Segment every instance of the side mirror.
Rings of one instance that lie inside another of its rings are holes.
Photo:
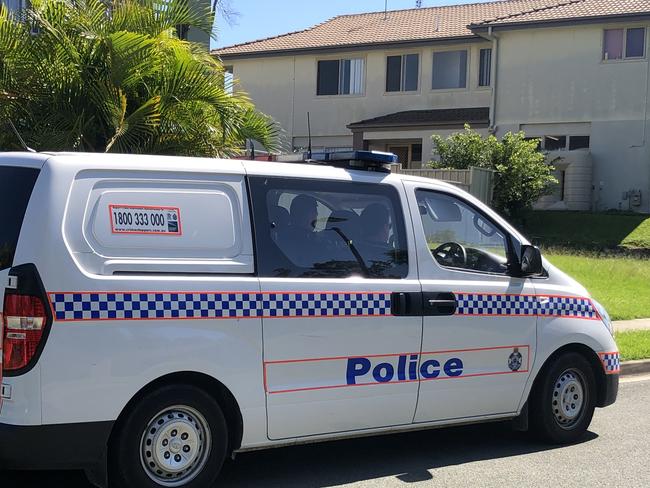
[[[522,276],[537,276],[542,274],[543,270],[541,254],[539,248],[529,245],[523,245],[522,248],[521,263],[520,268]]]

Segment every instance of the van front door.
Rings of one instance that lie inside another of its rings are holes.
[[[420,276],[423,292],[423,308],[424,318],[422,352],[420,362],[421,383],[415,422],[424,422],[510,414],[518,409],[534,357],[536,342],[536,316],[534,287],[529,279],[507,276],[506,258],[512,250],[511,239],[503,229],[474,205],[458,195],[428,189],[420,184],[406,182],[406,186],[414,225]]]
[[[396,317],[390,312],[394,293],[419,294],[420,290],[416,266],[407,258],[415,252],[412,236],[408,234],[403,211],[407,206],[402,187],[378,183],[381,176],[361,176],[363,181],[314,180],[297,178],[250,177],[256,237],[257,263],[262,295],[264,370],[269,439],[280,439],[407,424],[412,422],[415,411],[418,383],[416,376],[410,380],[408,361],[417,361],[422,329],[422,316]]]

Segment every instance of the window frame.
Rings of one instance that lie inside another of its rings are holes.
[[[602,29],[601,44],[601,63],[615,63],[637,61],[645,60],[647,57],[648,27],[644,25],[636,25],[638,26],[615,27],[607,27]],[[623,31],[623,36],[622,57],[619,59],[605,59],[606,47],[605,43],[606,31],[619,30]],[[643,56],[627,56],[627,32],[632,29],[644,29]]]
[[[422,58],[420,50],[413,52],[405,52],[398,54],[391,54],[387,53],[385,54],[384,71],[384,95],[401,95],[416,94],[420,93],[421,87],[421,74],[422,64],[421,60]],[[388,91],[388,59],[392,57],[400,57],[400,90]],[[416,55],[418,60],[418,66],[416,79],[417,87],[415,90],[404,90],[405,83],[406,67],[406,57],[411,55]]]
[[[399,190],[391,184],[319,178],[295,177],[287,177],[267,175],[247,175],[246,180],[251,228],[253,243],[255,276],[261,278],[280,279],[278,278],[298,279],[341,280],[349,279],[351,276],[322,276],[316,277],[294,276],[277,276],[269,273],[260,253],[260,249],[272,249],[272,253],[284,254],[273,240],[270,233],[261,232],[260,225],[268,220],[268,211],[267,196],[269,191],[277,190],[294,191],[314,191],[327,192],[326,184],[336,185],[337,189],[343,186],[356,186],[358,191],[358,187],[362,186],[368,189],[378,188],[383,191],[370,191],[364,194],[386,197],[391,202],[395,221],[393,225],[400,235],[402,249],[406,257],[403,273],[398,277],[376,277],[360,274],[361,278],[367,280],[409,280],[412,270],[411,262],[413,258],[410,253],[408,229],[408,220]],[[307,270],[310,268],[303,268],[291,263],[297,269]],[[267,191],[258,191],[264,187]],[[285,259],[290,262],[289,258],[285,255]]]
[[[478,214],[503,234],[506,247],[506,267],[507,269],[505,273],[497,273],[442,265],[433,255],[427,244],[428,253],[432,261],[439,269],[448,271],[469,273],[479,275],[502,277],[505,276],[521,278],[516,271],[519,261],[513,241],[513,236],[502,226],[477,206],[471,202],[455,194],[436,189],[423,187],[417,187],[413,189],[416,203],[419,191],[434,193],[458,200]],[[426,243],[426,235],[422,221],[422,217],[418,211],[415,215],[420,217],[418,221]]]
[[[319,99],[331,97],[364,97],[366,93],[367,63],[366,56],[354,56],[346,57],[336,56],[334,57],[328,57],[316,58],[315,63],[315,97]],[[348,60],[346,61],[361,60],[363,64],[361,72],[362,72],[361,91],[360,93],[341,93],[341,70],[342,62]],[[319,82],[319,63],[322,61],[338,61],[338,94],[318,94]]]
[[[470,87],[470,83],[469,78],[472,59],[471,53],[472,49],[468,47],[464,48],[454,48],[434,50],[431,54],[431,68],[430,72],[431,76],[431,81],[429,91],[433,93],[469,91]],[[437,54],[449,52],[464,52],[466,53],[465,72],[465,86],[453,88],[437,88],[433,87],[434,77],[434,59]]]

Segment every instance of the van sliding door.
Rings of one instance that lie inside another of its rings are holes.
[[[416,266],[410,259],[412,239],[402,212],[406,205],[401,188],[386,184],[260,176],[250,178],[256,236],[257,262],[263,298],[264,375],[268,418],[268,434],[271,440],[409,424],[415,412],[418,382],[409,377],[409,362],[417,361],[422,329],[422,316],[394,316],[395,298],[418,297],[420,292]]]

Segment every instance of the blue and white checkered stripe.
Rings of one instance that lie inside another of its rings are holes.
[[[538,314],[542,316],[559,316],[574,317],[590,319],[594,319],[598,317],[597,312],[590,299],[578,297],[553,297],[541,297]]]
[[[391,314],[391,306],[390,293],[320,293],[301,292],[297,293],[270,293],[261,295],[260,308],[264,317],[325,317],[348,316],[383,316]]]
[[[536,297],[531,295],[513,295],[491,294],[469,293],[471,294],[457,293],[457,314],[462,315],[536,315],[537,305]]]
[[[590,299],[579,297],[567,297],[503,294],[475,293],[457,293],[457,315],[528,316],[545,316],[594,319],[598,317],[597,313]]]
[[[615,373],[620,371],[620,357],[618,352],[612,352],[608,353],[601,353],[601,358],[606,373]]]
[[[366,316],[385,316],[391,313],[390,293],[323,293],[319,292],[277,293],[199,293],[129,292],[112,293],[108,292],[97,293],[51,293],[50,298],[55,319],[62,321],[105,320],[183,319],[236,318],[252,318]]]

